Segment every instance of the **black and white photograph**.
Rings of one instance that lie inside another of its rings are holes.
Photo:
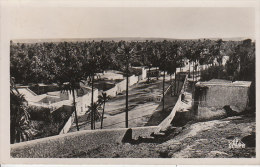
[[[208,5],[182,6],[148,6],[126,5],[122,2],[115,6],[81,6],[76,2],[47,3],[42,6],[36,2],[16,1],[3,11],[10,17],[4,20],[8,27],[8,34],[3,36],[8,42],[7,55],[1,55],[1,85],[7,84],[1,93],[1,105],[5,105],[6,109],[0,120],[8,121],[1,128],[1,135],[5,134],[5,146],[10,145],[4,155],[19,162],[20,158],[25,159],[50,158],[70,160],[76,159],[93,159],[101,162],[103,158],[120,159],[146,158],[164,159],[173,163],[176,158],[188,159],[200,158],[197,163],[201,163],[208,158],[220,159],[256,160],[258,142],[256,138],[259,131],[256,126],[257,118],[256,93],[257,67],[256,56],[257,30],[257,9],[253,6],[215,6]]]

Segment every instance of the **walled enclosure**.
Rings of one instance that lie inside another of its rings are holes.
[[[122,80],[121,82],[117,83],[116,83],[114,87],[104,92],[108,95],[112,97],[114,97],[119,93],[120,93],[126,90],[126,79]],[[141,77],[133,75],[129,77],[129,86],[131,86],[140,81],[139,78]]]
[[[212,118],[218,116],[222,116],[226,114],[225,110],[222,108],[225,106],[229,106],[234,110],[237,112],[241,112],[245,110],[248,105],[249,97],[249,90],[251,83],[252,82],[246,81],[238,81],[231,83],[233,82],[227,83],[229,82],[214,82],[210,81],[208,82],[198,82],[195,86],[195,91],[194,106],[196,111],[197,109],[197,116],[200,118]]]

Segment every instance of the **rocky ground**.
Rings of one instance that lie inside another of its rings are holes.
[[[255,119],[254,115],[242,115],[222,119],[203,122],[190,122],[181,127],[172,127],[166,131],[164,135],[153,138],[145,139],[139,139],[130,143],[119,143],[115,144],[105,143],[92,150],[79,150],[68,155],[65,157],[94,158],[221,158],[250,158],[255,157],[255,138],[254,134],[255,130]],[[229,148],[229,143],[235,139],[236,137],[246,144],[245,148]]]

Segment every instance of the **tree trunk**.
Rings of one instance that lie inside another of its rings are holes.
[[[178,77],[178,83],[177,92],[179,95],[179,90],[181,77],[181,70],[182,70],[180,66],[180,71]]]
[[[188,74],[190,78],[190,61],[189,63],[189,74]]]
[[[91,104],[91,128],[93,131],[94,127],[94,121],[95,123],[94,116],[94,112],[93,108],[94,102],[94,73],[92,76],[92,89]]]
[[[157,80],[159,80],[159,71],[157,67],[156,68]]]
[[[198,68],[197,64],[195,64],[196,68],[195,69],[195,77],[196,75],[195,80],[196,82],[197,80],[197,66]]]
[[[176,95],[178,95],[178,91],[179,83],[179,74],[181,73],[176,73]]]
[[[150,68],[149,66],[148,75],[148,83],[150,83]]]
[[[165,94],[164,90],[165,92],[165,71],[164,69],[163,80],[163,110],[162,111],[164,112],[165,105],[164,107],[165,103],[165,98],[164,100],[165,96],[164,94]]]
[[[129,82],[128,73],[128,67],[129,69],[128,65],[129,66],[128,62],[128,58],[127,58],[126,73],[126,108],[125,121],[125,125],[127,129],[128,127],[128,80]]]
[[[198,64],[198,77],[200,77],[200,64]]]
[[[173,88],[172,78],[172,74],[170,74],[170,83],[171,95],[172,97],[172,91],[173,93],[172,89],[173,91],[172,86]]]
[[[195,71],[194,66],[194,60],[193,63],[193,82],[194,80],[194,69]]]
[[[103,121],[104,117],[105,105],[105,101],[104,99],[103,105],[103,109],[101,121],[101,130],[103,127]]]
[[[175,77],[174,81],[175,79],[174,90],[174,94],[176,97],[176,93],[177,79],[177,68],[175,68]]]
[[[76,123],[77,131],[79,131],[78,121],[76,109],[75,95],[74,89],[72,90],[73,100],[73,106],[75,114],[75,119]]]

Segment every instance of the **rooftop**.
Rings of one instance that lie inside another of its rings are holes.
[[[196,83],[196,86],[200,85],[209,86],[233,86],[246,87],[250,87],[251,83],[251,81],[237,81],[233,82],[228,80],[216,79],[211,79],[213,80],[202,82],[200,82]]]

